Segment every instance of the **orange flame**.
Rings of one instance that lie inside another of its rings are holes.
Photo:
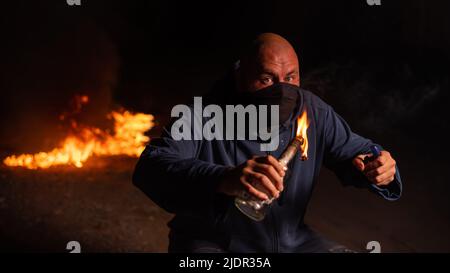
[[[302,112],[301,116],[298,117],[297,122],[297,128],[296,137],[299,138],[303,139],[303,142],[301,146],[302,155],[301,156],[303,160],[307,160],[308,147],[308,143],[307,130],[309,126],[309,121],[307,117],[307,114],[306,110]]]
[[[30,169],[47,168],[59,165],[73,165],[79,168],[93,155],[101,156],[106,155],[124,155],[138,157],[145,148],[145,144],[149,141],[149,138],[143,134],[154,126],[152,115],[140,113],[134,114],[128,111],[115,111],[110,114],[114,121],[114,133],[112,134],[98,128],[82,128],[79,134],[68,136],[62,143],[60,147],[54,149],[49,152],[41,152],[34,154],[11,155],[4,159],[4,164],[8,166],[20,166]],[[82,99],[86,104],[88,100],[87,97]]]

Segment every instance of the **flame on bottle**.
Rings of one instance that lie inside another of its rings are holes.
[[[307,112],[308,111],[304,110],[297,120],[297,127],[296,136],[298,139],[302,139],[300,150],[301,150],[301,159],[305,161],[308,157],[308,143],[307,130],[309,126],[309,121],[307,117]]]

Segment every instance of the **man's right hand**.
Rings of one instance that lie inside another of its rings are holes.
[[[222,178],[218,186],[218,191],[231,196],[242,196],[242,192],[245,191],[252,196],[261,200],[266,200],[272,197],[278,198],[281,191],[283,191],[283,178],[285,174],[283,167],[274,157],[269,155],[270,156],[254,157],[240,165],[227,171]]]

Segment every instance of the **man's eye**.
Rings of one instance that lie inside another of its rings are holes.
[[[294,80],[294,77],[293,76],[289,76],[285,78],[286,83],[287,82],[290,82]]]
[[[261,81],[263,84],[270,84],[272,81],[272,79],[270,78],[262,78]]]

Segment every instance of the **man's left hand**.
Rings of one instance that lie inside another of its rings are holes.
[[[378,186],[385,186],[392,182],[394,179],[396,171],[396,161],[392,157],[390,153],[386,151],[381,151],[380,155],[375,159],[364,164],[364,158],[367,156],[373,156],[370,154],[365,154],[359,155],[353,159],[353,165],[359,170],[364,173],[368,180]]]

